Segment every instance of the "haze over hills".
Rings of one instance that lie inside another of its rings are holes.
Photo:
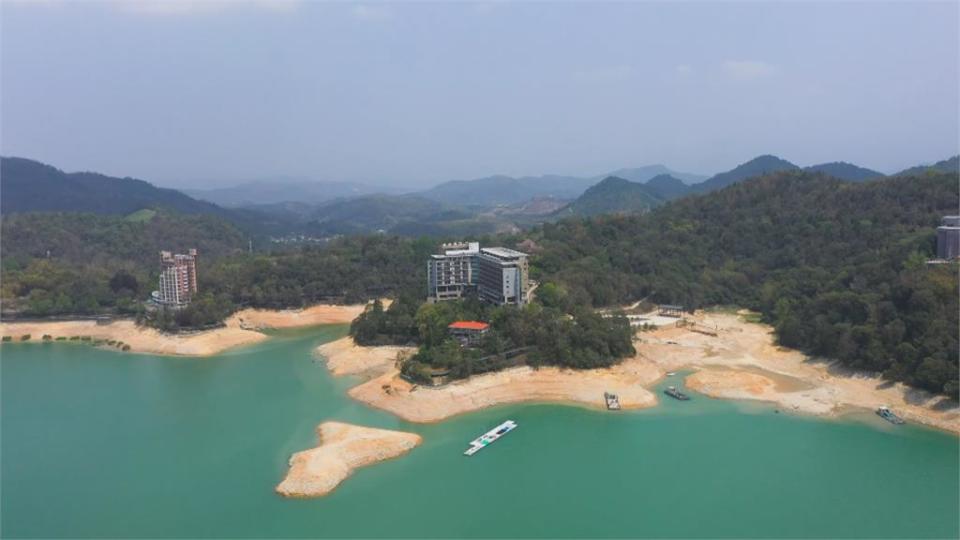
[[[705,193],[753,176],[776,171],[801,169],[796,165],[773,155],[762,155],[730,170],[710,177],[690,173],[678,172],[659,164],[633,168],[623,168],[604,175],[589,177],[562,175],[548,175],[517,177],[497,175],[474,179],[444,182],[429,189],[408,193],[445,204],[480,209],[500,207],[517,208],[532,200],[570,201],[580,196],[590,187],[611,176],[637,183],[646,183],[658,177],[657,186],[648,191],[666,201],[691,193]],[[320,204],[330,201],[382,194],[398,195],[404,190],[353,182],[324,181],[315,182],[302,178],[281,177],[276,181],[266,180],[250,182],[226,188],[186,190],[187,194],[228,207],[257,207],[285,202]],[[813,172],[821,172],[847,181],[862,181],[882,177],[883,173],[844,162],[834,162],[809,166],[803,169]]]
[[[142,180],[111,177],[94,173],[67,173],[43,163],[23,158],[2,158],[2,213],[58,211],[124,215],[144,209],[165,209],[188,214],[207,214],[225,218],[252,234],[278,236],[295,235],[322,236],[379,232],[414,235],[470,235],[512,230],[572,215],[587,216],[605,213],[641,213],[686,195],[708,193],[761,174],[779,171],[797,171],[801,168],[774,155],[760,156],[698,184],[690,185],[672,174],[648,175],[667,168],[660,165],[621,170],[647,183],[612,176],[599,180],[566,176],[514,177],[498,176],[468,181],[448,182],[424,192],[403,195],[357,192],[377,187],[347,182],[276,184],[255,181],[239,187],[204,191],[207,195],[234,205],[248,199],[258,202],[232,209],[195,199],[174,189],[160,188]],[[805,171],[816,172],[854,182],[884,177],[881,173],[842,161],[805,167]],[[909,168],[912,172],[957,170],[957,156],[932,165]],[[348,195],[327,200],[340,190]]]
[[[516,204],[537,197],[552,197],[562,199],[573,199],[584,193],[586,189],[604,179],[612,176],[635,182],[643,183],[658,175],[669,174],[688,183],[698,182],[707,177],[701,175],[674,171],[663,165],[658,164],[636,168],[625,168],[606,174],[590,177],[583,177],[556,175],[530,176],[517,178],[503,175],[493,176],[471,180],[461,180],[446,182],[419,193],[424,197],[447,203],[491,206]]]
[[[611,176],[625,179],[634,182],[645,183],[658,176],[666,175],[671,176],[680,180],[685,184],[694,184],[702,182],[710,176],[675,171],[663,165],[657,164],[636,168],[626,168],[617,170],[594,178],[598,180]]]
[[[437,222],[472,218],[472,213],[456,209],[435,201],[414,195],[393,195],[378,194],[352,198],[334,200],[315,206],[307,213],[304,225],[312,234],[350,234],[379,231],[384,232],[390,231],[398,225],[409,222]]]
[[[211,202],[226,207],[238,207],[294,201],[305,203],[320,203],[336,199],[381,193],[395,194],[402,190],[383,186],[374,186],[358,182],[338,181],[316,181],[304,178],[279,177],[272,179],[265,179],[246,182],[235,186],[207,189],[184,189],[183,192],[195,198]]]

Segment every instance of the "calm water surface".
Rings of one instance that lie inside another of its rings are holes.
[[[0,362],[2,426],[0,533],[5,537],[373,537],[471,536],[476,537],[691,537],[958,537],[958,438],[916,426],[892,427],[867,416],[859,420],[828,421],[777,414],[770,407],[707,399],[697,394],[688,404],[666,399],[659,407],[639,412],[610,413],[555,405],[508,406],[477,412],[435,425],[410,424],[352,401],[344,392],[356,381],[332,378],[310,352],[315,345],[344,335],[344,325],[280,335],[264,344],[206,359],[170,358],[109,352],[75,344],[4,345]],[[403,457],[360,470],[326,498],[288,501],[273,494],[291,453],[315,445],[314,427],[324,419],[419,432],[425,443]],[[517,420],[521,428],[471,459],[461,455],[468,441],[506,418]]]

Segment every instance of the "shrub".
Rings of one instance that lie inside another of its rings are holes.
[[[10,336],[3,336],[2,339],[3,342],[8,342],[12,341],[12,337]]]
[[[48,334],[44,334],[42,337],[42,340],[47,341],[48,341],[52,340],[52,336]]]
[[[26,335],[22,335],[20,339],[22,341],[28,341],[31,339],[31,335],[29,334],[24,334]]]

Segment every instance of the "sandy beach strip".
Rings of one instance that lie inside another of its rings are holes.
[[[635,409],[655,406],[657,397],[645,387],[660,379],[664,373],[658,368],[640,359],[631,359],[613,368],[578,371],[553,367],[534,368],[523,366],[475,376],[439,387],[417,386],[401,379],[395,369],[350,389],[350,396],[370,406],[390,412],[407,421],[422,423],[437,422],[456,415],[504,404],[526,402],[570,403],[605,409],[604,392],[618,393],[622,409]]]
[[[398,359],[417,352],[415,347],[388,346],[374,347],[357,346],[352,337],[347,336],[321,345],[315,349],[315,353],[326,361],[326,365],[332,374],[336,376],[369,374],[374,376],[382,374],[396,367]]]
[[[668,371],[687,369],[696,370],[685,380],[690,388],[712,397],[732,399],[749,399],[775,403],[787,411],[824,416],[839,416],[852,411],[873,410],[885,404],[910,422],[918,423],[960,434],[960,408],[957,403],[945,397],[884,380],[879,375],[853,372],[832,362],[811,358],[798,351],[776,346],[772,328],[766,325],[747,322],[734,313],[698,313],[690,317],[703,328],[711,329],[715,336],[675,327],[640,334],[640,342],[635,344],[639,354]]]
[[[331,324],[348,324],[365,310],[366,304],[356,304],[354,305],[315,305],[307,308],[296,310],[276,310],[244,309],[233,314],[227,321],[227,326],[234,326],[250,329],[276,329],[291,328]],[[385,306],[389,306],[389,301],[383,301]]]
[[[603,408],[603,392],[618,393],[624,409],[654,406],[658,398],[648,389],[663,378],[664,373],[682,370],[695,371],[685,380],[689,388],[715,398],[759,400],[774,403],[788,411],[823,416],[838,416],[855,411],[872,411],[885,404],[907,420],[960,434],[960,406],[947,398],[881,379],[878,375],[851,372],[833,363],[810,358],[798,351],[777,346],[770,326],[746,321],[736,313],[697,313],[686,318],[696,324],[693,328],[671,325],[639,334],[635,342],[637,356],[611,368],[580,371],[547,367],[536,370],[524,366],[476,376],[435,388],[411,384],[401,379],[395,367],[396,351],[377,352],[378,347],[357,347],[351,342],[331,343],[328,364],[334,375],[374,371],[381,374],[349,390],[350,397],[413,422],[435,422],[460,414],[502,404],[522,402],[551,402],[580,404]]]
[[[225,321],[225,327],[195,333],[165,334],[151,327],[137,326],[133,320],[125,319],[115,320],[107,324],[99,324],[94,320],[83,321],[0,322],[0,335],[11,336],[12,341],[3,345],[8,346],[19,343],[21,336],[29,334],[33,343],[41,342],[43,334],[55,338],[88,337],[92,340],[114,341],[129,345],[131,352],[167,355],[208,356],[217,354],[233,348],[251,345],[266,340],[269,336],[257,330],[272,328],[290,328],[328,324],[348,323],[365,309],[365,304],[354,305],[318,305],[300,310],[287,310],[273,311],[248,309],[237,312]]]
[[[25,334],[31,334],[31,342],[40,342],[43,335],[68,338],[89,336],[92,340],[117,341],[130,346],[130,351],[135,352],[168,355],[205,356],[212,355],[231,348],[255,344],[268,338],[265,334],[235,327],[228,327],[190,334],[164,334],[153,328],[138,326],[131,320],[117,320],[107,324],[98,324],[94,321],[30,322],[0,323],[0,334],[13,337],[14,344]],[[11,346],[8,342],[4,347]]]
[[[359,426],[337,422],[324,422],[317,427],[319,446],[293,454],[289,462],[290,467],[286,476],[276,488],[276,492],[287,497],[314,497],[326,495],[332,491],[356,469],[405,454],[421,443],[422,439],[418,434]]]

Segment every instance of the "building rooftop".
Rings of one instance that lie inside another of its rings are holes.
[[[515,258],[525,257],[529,256],[525,253],[511,249],[502,247],[491,247],[489,248],[482,248],[480,252],[492,255],[499,258]]]
[[[448,325],[448,329],[469,330],[475,330],[480,331],[485,330],[489,328],[489,324],[483,322],[477,321],[456,321]]]

